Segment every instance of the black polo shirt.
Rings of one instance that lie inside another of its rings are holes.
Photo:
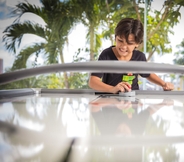
[[[125,73],[95,73],[91,73],[91,76],[96,76],[103,79],[102,80],[103,82],[109,85],[115,86],[119,83],[122,82],[123,75],[128,75]],[[103,50],[98,59],[99,61],[108,60],[118,60],[114,53],[112,49],[115,46],[112,46],[108,48],[104,50]],[[144,53],[141,52],[137,50],[134,50],[131,58],[130,61],[147,61]],[[139,90],[138,79],[138,75],[140,75],[142,77],[146,78],[150,76],[150,74],[139,74],[135,73],[137,74],[132,74],[136,77],[132,80],[132,90]]]

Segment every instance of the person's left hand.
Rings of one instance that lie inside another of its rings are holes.
[[[173,84],[169,82],[164,82],[166,83],[162,86],[164,91],[170,91],[174,89],[174,85]]]

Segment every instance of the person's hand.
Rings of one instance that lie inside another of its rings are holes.
[[[174,100],[170,99],[163,99],[162,103],[161,104],[165,106],[170,106],[174,105]]]
[[[131,91],[131,84],[127,82],[122,82],[118,83],[114,88],[113,86],[113,91],[112,89],[113,93],[116,93],[120,91],[121,92],[126,92],[127,90],[127,92]]]
[[[164,82],[166,83],[162,86],[164,91],[170,91],[174,89],[174,85],[173,84],[169,82]]]
[[[116,105],[117,108],[121,110],[130,108],[131,106],[132,108],[132,102],[130,101],[123,100],[119,101]]]

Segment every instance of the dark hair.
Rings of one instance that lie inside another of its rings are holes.
[[[139,20],[131,18],[125,18],[121,20],[117,25],[115,29],[115,37],[118,36],[121,38],[123,37],[125,38],[127,43],[128,43],[128,37],[131,33],[132,34],[135,36],[135,41],[137,44],[141,44],[143,41],[143,36],[144,32],[143,25]]]

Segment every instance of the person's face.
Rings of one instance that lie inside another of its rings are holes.
[[[116,49],[119,55],[119,57],[126,57],[130,55],[132,55],[132,51],[137,47],[138,47],[138,45],[135,41],[135,38],[133,34],[130,34],[128,38],[129,43],[126,42],[126,39],[122,37],[122,38],[118,36],[117,35],[115,39],[116,43]]]

